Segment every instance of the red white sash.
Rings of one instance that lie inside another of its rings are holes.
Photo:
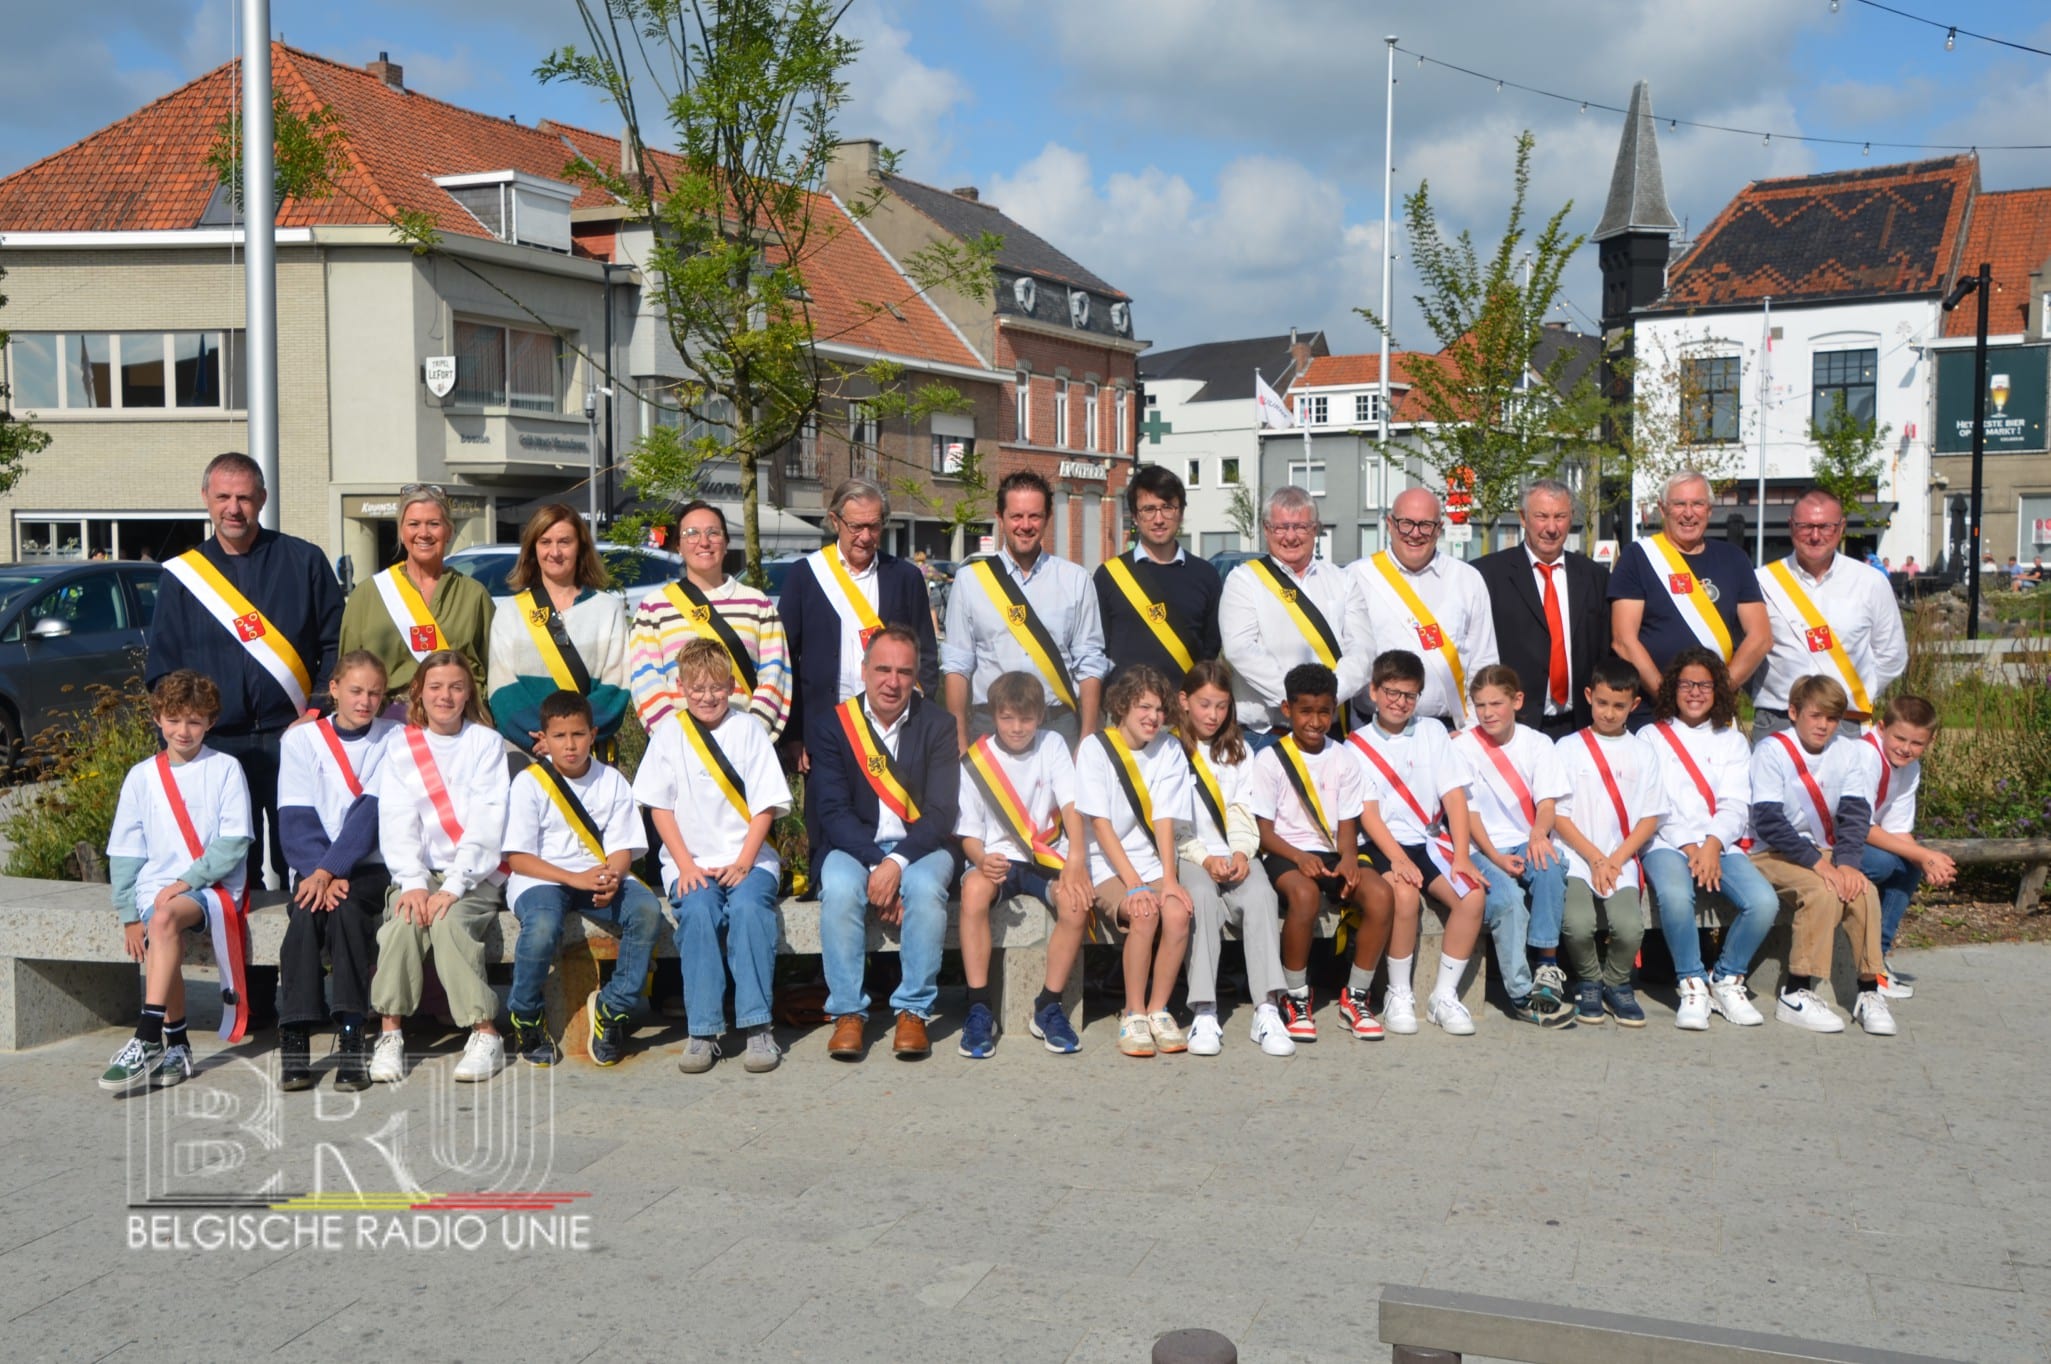
[[[1887,802],[1891,775],[1891,767],[1877,731],[1868,730],[1862,737],[1873,746],[1880,757],[1880,775],[1873,815],[1877,822],[1880,807]]]
[[[464,826],[458,818],[423,729],[409,724],[405,729],[407,741],[424,789],[434,807],[439,823],[454,848],[459,848],[464,832]],[[509,870],[507,863],[501,859],[496,870],[501,876]]]
[[[1665,740],[1675,754],[1683,768],[1706,803],[1709,815],[1714,818],[1718,810],[1718,801],[1713,789],[1698,765],[1674,731],[1671,721],[1657,723],[1655,728]],[[1736,846],[1740,851],[1749,851],[1754,841],[1748,837],[1739,840]]]
[[[340,771],[343,779],[353,799],[361,798],[364,792],[361,782],[349,760],[343,744],[329,719],[324,716],[314,722]]]
[[[1417,797],[1392,766],[1365,736],[1365,731],[1356,731],[1348,738],[1376,767],[1396,794],[1408,805],[1426,831],[1427,841],[1433,843],[1447,859],[1446,874],[1458,893],[1465,895],[1470,890],[1480,888],[1480,884],[1462,874],[1452,873],[1450,863],[1456,852],[1449,836],[1435,831],[1436,819],[1427,815]]]
[[[248,1019],[246,1006],[249,939],[246,913],[249,890],[246,880],[243,899],[239,902],[218,882],[211,887],[218,902],[218,912],[209,916],[211,936],[218,966],[221,972],[222,1015],[218,1037],[233,1044],[247,1037]],[[168,753],[157,754],[156,767],[166,800],[188,852],[196,860],[204,855],[205,845],[198,835],[173,772]]]
[[[1602,751],[1594,730],[1590,728],[1580,731],[1618,819],[1621,839],[1628,840],[1632,829],[1632,823],[1618,783]],[[1639,859],[1633,858],[1633,865],[1639,868],[1641,887],[1643,883],[1642,864]]]
[[[1535,825],[1536,810],[1534,798],[1528,785],[1515,768],[1503,746],[1498,744],[1477,725],[1472,731],[1475,739],[1517,798],[1528,828]]]
[[[1826,798],[1803,758],[1799,747],[1786,731],[1780,731],[1771,736],[1784,747],[1815,809],[1825,845],[1834,845],[1834,824]]]

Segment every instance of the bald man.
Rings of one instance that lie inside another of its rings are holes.
[[[1428,489],[1412,488],[1399,495],[1385,517],[1385,538],[1389,547],[1350,565],[1351,592],[1364,603],[1373,656],[1398,648],[1414,652],[1424,660],[1426,676],[1416,715],[1440,720],[1450,730],[1462,729],[1471,718],[1466,682],[1480,669],[1500,660],[1487,586],[1473,566],[1440,552],[1443,525],[1439,501]],[[1372,697],[1364,688],[1355,702],[1366,712]]]

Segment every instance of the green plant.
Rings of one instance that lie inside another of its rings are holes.
[[[2051,836],[2051,688],[2042,672],[2022,685],[1991,682],[1962,668],[1941,650],[1932,611],[1919,610],[1911,622],[1909,668],[1895,690],[1929,698],[1937,708],[1942,728],[1924,758],[1918,802],[1918,828],[1935,838],[2038,838]]]
[[[1814,484],[1837,497],[1849,517],[1862,517],[1875,529],[1886,526],[1875,504],[1868,501],[1877,491],[1881,467],[1880,447],[1891,432],[1891,427],[1877,426],[1873,421],[1854,418],[1849,412],[1843,393],[1834,394],[1832,410],[1825,421],[1811,424],[1811,439],[1819,451],[1811,472]]]
[[[78,879],[68,865],[79,843],[101,853],[106,846],[122,783],[131,767],[153,756],[159,747],[144,693],[133,682],[124,690],[98,684],[90,688],[92,703],[73,726],[48,729],[31,744],[31,763],[44,769],[47,781],[38,789],[24,790],[17,808],[4,820],[4,830],[13,847],[4,868],[7,875],[44,879]]]

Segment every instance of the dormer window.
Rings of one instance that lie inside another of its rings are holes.
[[[576,186],[510,170],[438,177],[436,182],[496,239],[511,244],[527,245],[567,254],[571,248],[570,210],[578,192]]]

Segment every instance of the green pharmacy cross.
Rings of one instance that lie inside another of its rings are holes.
[[[1162,419],[1158,409],[1148,412],[1140,427],[1141,434],[1147,437],[1149,444],[1159,445],[1164,434],[1173,433],[1173,425]]]

